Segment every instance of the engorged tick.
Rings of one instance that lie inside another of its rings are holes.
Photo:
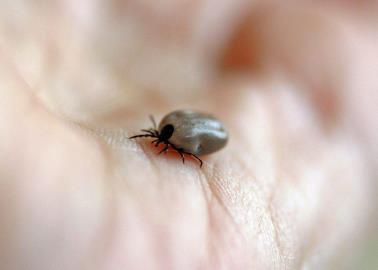
[[[201,159],[197,156],[210,154],[219,150],[225,146],[228,140],[228,134],[221,122],[212,116],[191,110],[179,110],[170,113],[163,118],[157,127],[155,120],[151,115],[150,118],[153,124],[153,128],[140,130],[144,133],[129,137],[129,139],[133,139],[143,137],[148,137],[155,138],[152,142],[157,148],[162,142],[165,146],[158,154],[166,153],[170,147],[174,150],[179,153],[184,164],[185,160],[184,154],[190,155],[199,161],[201,168],[203,163]]]

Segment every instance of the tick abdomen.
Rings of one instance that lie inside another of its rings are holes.
[[[196,155],[206,155],[217,151],[226,145],[228,138],[228,134],[220,121],[210,115],[190,110],[182,110],[178,111],[174,111],[163,118],[159,125],[159,130],[161,130],[167,125],[171,125],[175,128],[169,141],[177,147],[183,149],[184,151],[192,153]]]

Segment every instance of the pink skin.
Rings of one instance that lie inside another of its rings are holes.
[[[352,10],[340,4],[324,7],[323,2],[308,4],[247,4],[243,1],[164,1],[166,5],[150,1],[114,1],[78,1],[48,3],[43,8],[25,2],[16,6],[11,1],[0,4],[0,188],[0,269],[322,269],[351,267],[366,233],[370,233],[375,224],[371,214],[376,208],[374,169],[377,165],[376,122],[378,51],[377,33],[372,22],[376,17],[368,2]],[[188,107],[207,111],[223,121],[230,132],[230,142],[224,150],[204,158],[202,170],[193,159],[183,165],[178,154],[157,155],[158,149],[150,145],[149,140],[131,141],[126,138],[150,123],[146,115],[153,113],[158,120],[169,111]]]

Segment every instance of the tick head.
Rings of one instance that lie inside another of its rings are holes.
[[[162,141],[166,141],[170,139],[174,131],[174,126],[170,124],[168,124],[164,126],[161,130],[159,134],[159,139]]]

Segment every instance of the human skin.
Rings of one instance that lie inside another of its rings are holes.
[[[214,1],[166,1],[168,5],[159,5],[152,1],[108,1],[103,3],[64,1],[39,6],[20,1],[4,2],[0,14],[1,25],[0,56],[0,269],[9,269],[345,269],[351,267],[366,234],[370,232],[376,203],[376,185],[373,180],[377,151],[374,141],[377,136],[376,120],[378,55],[376,29],[370,26],[373,20],[368,3],[355,14],[337,5],[325,8],[320,4],[247,4],[242,1],[216,1],[218,12],[213,11]],[[221,151],[203,158],[203,168],[190,158],[183,165],[179,156],[173,152],[163,155],[146,140],[131,141],[126,138],[149,126],[148,113],[160,119],[167,113],[184,107],[209,112],[224,122],[230,133],[229,144]]]

